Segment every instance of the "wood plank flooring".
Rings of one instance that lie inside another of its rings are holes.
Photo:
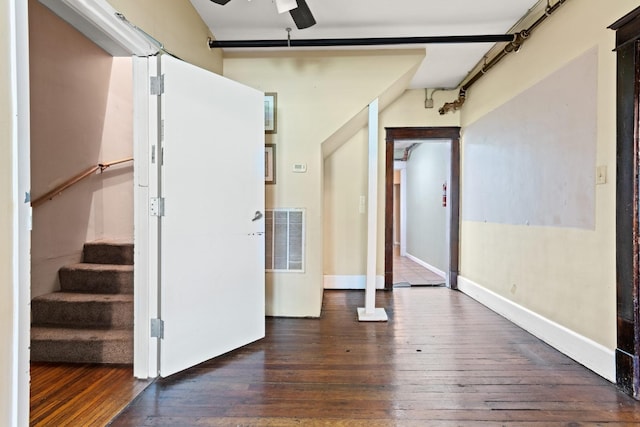
[[[31,374],[30,426],[104,426],[139,394],[149,383],[134,379],[132,368],[128,366],[120,366],[80,364],[31,363]]]
[[[545,426],[632,425],[640,423],[640,403],[617,391],[616,387],[461,293],[442,288],[398,288],[392,293],[378,292],[376,305],[385,307],[390,319],[388,323],[358,323],[355,308],[364,304],[364,293],[354,291],[326,291],[321,319],[267,318],[267,338],[171,377],[154,382],[112,422],[113,426],[279,426],[302,425],[385,426]]]

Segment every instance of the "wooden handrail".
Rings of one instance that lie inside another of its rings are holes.
[[[99,170],[102,172],[111,166],[127,162],[133,161],[133,157],[118,160],[106,163],[100,163],[91,167],[72,177],[48,192],[32,201],[30,206],[34,207],[38,206],[49,200],[53,199],[55,196],[60,195],[63,191],[84,179]]]

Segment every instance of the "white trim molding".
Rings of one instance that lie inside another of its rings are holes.
[[[7,223],[12,222],[11,247],[11,283],[3,284],[3,296],[11,296],[11,301],[7,301],[8,311],[2,315],[2,321],[6,323],[1,330],[2,338],[11,343],[11,348],[4,351],[3,362],[7,362],[0,374],[5,382],[0,388],[0,394],[4,401],[0,406],[0,424],[12,426],[28,425],[29,419],[29,397],[30,393],[29,374],[30,346],[31,249],[32,210],[30,203],[30,107],[28,3],[17,0],[5,1],[2,8],[6,14],[6,29],[2,29],[2,35],[7,37],[6,43],[7,76],[6,115],[2,117],[3,125],[8,125],[10,134],[4,153],[11,159],[9,169],[2,172],[4,178],[9,180],[7,185],[12,191],[5,196],[12,206],[6,209],[9,216]]]
[[[366,288],[366,275],[325,275],[323,281],[324,289],[339,289],[348,290],[353,289],[358,290],[362,290]],[[384,289],[384,276],[377,275],[375,280],[376,284],[376,289]]]
[[[144,33],[127,21],[125,17],[110,5],[107,0],[39,0],[47,7],[95,43],[113,56],[150,56],[155,54],[163,47],[160,43]]]
[[[615,366],[615,351],[546,318],[499,295],[464,277],[458,276],[458,289],[462,292],[494,311],[571,358],[608,380],[615,383],[616,379]]]

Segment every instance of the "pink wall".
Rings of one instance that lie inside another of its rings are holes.
[[[130,58],[114,59],[35,0],[29,0],[31,108],[31,160],[32,198],[36,198],[77,173],[97,163],[132,156],[132,76]],[[52,200],[34,209],[32,240],[32,297],[58,289],[57,271],[62,265],[80,261],[82,246],[86,241],[107,238],[133,240],[133,184],[132,165],[128,164],[100,175],[93,175]]]

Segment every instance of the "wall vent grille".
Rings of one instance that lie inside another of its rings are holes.
[[[266,271],[275,272],[304,272],[304,251],[305,243],[304,239],[305,229],[305,210],[300,208],[280,208],[278,209],[269,209],[265,210],[265,265]]]

